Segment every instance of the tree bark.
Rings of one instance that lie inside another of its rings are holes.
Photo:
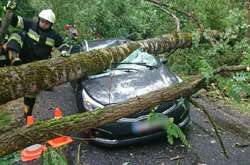
[[[0,134],[2,134],[17,128],[20,127],[22,127],[24,123],[23,120],[23,112],[22,108],[23,104],[23,99],[19,99],[11,101],[6,104],[0,105]],[[5,118],[6,120],[6,115],[8,116],[7,119],[7,121],[2,121],[4,120],[3,117],[5,113]],[[7,124],[2,124],[5,123]]]
[[[88,112],[67,116],[63,118],[58,120],[54,119],[51,120],[38,122],[33,125],[29,127],[25,126],[6,133],[0,136],[0,156],[6,155],[18,150],[19,150],[32,144],[43,143],[47,140],[51,138],[56,137],[55,133],[67,135],[71,130],[78,131],[85,130],[103,125],[103,124],[108,123],[142,110],[151,107],[158,105],[160,102],[173,100],[182,97],[186,97],[196,92],[200,89],[205,85],[203,77],[200,75],[194,77],[189,81],[179,84],[174,87],[170,88],[165,88],[161,90],[155,91],[145,95],[128,100],[128,102],[104,108],[93,112]]]
[[[112,106],[107,107],[93,112],[89,112],[67,116],[59,120],[51,120],[39,122],[30,127],[24,127],[15,129],[11,131],[5,133],[0,136],[0,156],[2,156],[21,149],[32,144],[39,143],[43,143],[47,140],[56,136],[54,133],[67,135],[66,134],[73,130],[75,131],[79,131],[97,127],[102,125],[116,120],[147,108],[155,106],[164,101],[169,101],[174,100],[181,97],[186,97],[191,95],[207,85],[207,80],[206,82],[202,75],[197,75],[186,81],[173,87],[166,88],[143,95],[139,97],[133,98],[124,103]],[[223,74],[226,72],[232,72],[241,71],[250,72],[250,66],[245,66],[241,65],[239,66],[223,66],[215,70],[213,74]]]
[[[72,57],[66,58],[60,57],[31,63],[19,66],[15,66],[0,68],[0,105],[14,99],[16,99],[28,94],[33,94],[43,89],[50,88],[54,86],[59,85],[68,81],[78,79],[87,75],[96,74],[101,72],[109,68],[111,62],[119,62],[129,55],[132,52],[136,49],[140,47],[146,49],[149,53],[157,54],[165,52],[170,50],[174,48],[186,48],[191,46],[192,42],[192,38],[191,33],[174,33],[155,38],[130,43],[116,47],[96,50],[71,56]]]
[[[29,94],[34,94],[43,89],[50,88],[64,83],[70,81],[78,79],[85,76],[99,73],[109,68],[112,62],[116,63],[121,61],[125,58],[131,53],[138,48],[142,48],[153,54],[158,54],[170,51],[170,50],[178,48],[186,48],[191,47],[192,43],[192,33],[173,33],[150,39],[133,42],[119,46],[110,48],[106,48],[78,54],[73,55],[67,58],[60,57],[26,64],[25,65],[0,68],[0,105],[12,100],[16,99]],[[214,37],[218,38],[220,33],[216,31],[213,31],[209,34]],[[204,42],[204,39],[201,34],[201,42]]]

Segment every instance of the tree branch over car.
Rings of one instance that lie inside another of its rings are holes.
[[[79,131],[86,130],[97,127],[102,125],[116,120],[122,117],[127,116],[134,113],[146,108],[151,107],[158,104],[163,101],[170,101],[182,97],[186,97],[190,96],[208,85],[205,78],[201,75],[197,75],[191,79],[184,82],[173,87],[163,89],[149,93],[139,97],[133,98],[128,100],[128,102],[104,108],[93,112],[89,112],[67,116],[59,120],[50,120],[38,122],[28,128],[27,126],[15,129],[15,131],[10,131],[5,133],[0,136],[0,155],[2,156],[23,148],[31,144],[42,143],[51,138],[56,137],[55,133],[63,134],[67,135],[71,131]],[[228,67],[227,71],[249,71],[249,66],[241,66],[236,69]],[[31,137],[33,138],[26,139],[18,140],[23,137]],[[217,71],[222,70],[218,68]]]
[[[43,89],[50,88],[57,85],[83,77],[87,75],[95,74],[100,73],[106,69],[110,68],[110,61],[119,62],[135,50],[139,48],[142,48],[146,50],[150,53],[157,54],[163,53],[177,48],[189,48],[192,44],[192,33],[173,33],[154,38],[144,40],[136,42],[131,42],[127,44],[115,47],[102,49],[73,55],[68,58],[59,57],[61,58],[53,58],[49,60],[45,60],[26,64],[20,66],[6,67],[0,68],[0,104],[19,98],[25,95],[32,94],[36,93]],[[220,34],[212,31],[211,35],[217,36]]]

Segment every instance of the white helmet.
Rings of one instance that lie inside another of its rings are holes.
[[[45,19],[46,20],[54,24],[56,19],[54,12],[50,9],[44,9],[46,10],[42,10],[39,14],[39,16],[38,14],[39,18]]]

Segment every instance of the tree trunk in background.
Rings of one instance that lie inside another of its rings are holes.
[[[174,100],[181,97],[186,97],[196,92],[204,86],[205,82],[202,76],[199,75],[194,77],[189,81],[179,84],[174,87],[168,88],[164,88],[160,90],[148,93],[139,97],[133,98],[124,103],[104,108],[100,110],[71,115],[58,120],[53,119],[46,121],[38,122],[33,125],[29,127],[25,126],[5,133],[0,136],[0,156],[6,155],[18,150],[19,150],[32,144],[43,143],[47,140],[51,138],[56,137],[55,133],[66,135],[72,130],[76,131],[89,130],[87,129],[98,127],[106,123],[108,123],[150,107],[153,107],[164,101],[169,101]]]

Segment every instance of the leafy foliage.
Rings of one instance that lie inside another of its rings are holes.
[[[169,118],[169,119],[166,125],[167,125],[167,129],[166,129],[168,141],[171,144],[173,144],[174,140],[174,138],[180,138],[181,142],[186,146],[190,147],[190,145],[187,140],[186,137],[180,128],[175,124],[174,125],[174,120],[173,118]]]
[[[223,65],[250,64],[250,52],[249,39],[246,35],[248,29],[246,17],[245,1],[241,0],[211,0],[207,1],[201,0],[175,0],[173,1],[165,0],[160,1],[170,6],[165,9],[177,16],[181,22],[181,30],[184,31],[192,32],[193,36],[193,47],[189,49],[175,51],[168,59],[168,65],[177,72],[184,74],[191,74],[202,73],[207,80],[214,76],[212,73],[215,68]],[[60,0],[50,0],[46,1],[38,0],[23,0],[18,7],[16,13],[23,16],[31,18],[36,18],[38,12],[45,8],[51,8],[55,11],[57,18],[57,22],[53,27],[63,35],[67,36],[63,30],[63,26],[68,23],[75,24],[80,32],[80,40],[90,40],[98,38],[128,38],[134,40],[142,39],[168,33],[176,30],[174,20],[168,15],[144,0],[87,0],[83,1],[79,0],[72,1]],[[249,84],[249,73],[241,73],[231,76],[234,78],[228,77],[216,76],[217,85],[223,95],[231,97],[239,102],[242,97],[250,95]],[[168,123],[166,128],[169,134],[168,140],[172,143],[173,137],[180,137],[184,142],[185,139],[171,119],[168,119]],[[178,10],[186,12],[195,17],[204,27],[204,37],[212,42],[200,45],[200,37],[197,28],[197,23],[189,17]],[[219,39],[214,39],[209,37],[209,33],[211,29],[223,32]],[[2,6],[6,4],[7,0],[2,0],[0,3],[0,13],[3,14]],[[1,122],[6,120],[0,116]],[[152,115],[157,117],[157,114]]]
[[[38,161],[44,165],[67,165],[67,162],[62,151],[64,149],[62,148],[54,149],[50,147],[48,147],[47,151],[45,151],[41,157],[40,156],[39,160],[36,160],[37,163]],[[17,164],[21,163],[20,155],[20,151],[14,153],[1,157],[0,158],[1,165],[8,165]]]
[[[179,127],[174,123],[174,119],[172,118],[168,118],[164,116],[160,113],[155,113],[157,112],[152,111],[149,115],[148,121],[151,122],[157,122],[165,128],[168,142],[171,144],[175,143],[174,142],[174,138],[179,138],[184,145],[188,147],[190,147],[190,145],[187,140],[185,135]]]
[[[20,162],[20,152],[14,152],[14,153],[1,157],[0,158],[1,165],[7,165],[18,164],[16,163]]]
[[[250,74],[248,73],[236,73],[233,77],[233,79],[226,79],[220,76],[217,76],[216,78],[218,82],[218,86],[222,92],[223,91],[228,96],[232,97],[235,101],[240,102],[242,94],[243,95],[250,95],[250,85],[245,82],[249,80]]]
[[[56,149],[54,149],[50,147],[48,147],[48,149],[43,155],[41,159],[43,163],[43,165],[67,165],[67,162],[64,156],[63,156],[64,154],[62,152],[62,148]]]
[[[207,81],[213,76],[213,68],[209,65],[207,61],[203,59],[204,60],[201,60],[199,64],[200,68],[199,67],[200,71]]]

